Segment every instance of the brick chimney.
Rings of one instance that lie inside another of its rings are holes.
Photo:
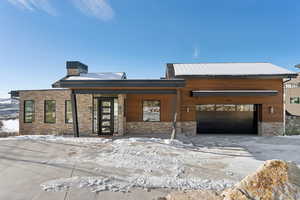
[[[78,61],[68,61],[66,62],[67,74],[69,76],[79,76],[81,72],[82,73],[88,73],[88,66]]]

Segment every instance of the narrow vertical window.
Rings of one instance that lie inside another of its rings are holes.
[[[65,103],[65,123],[73,123],[72,110],[72,105],[70,100],[66,100]]]
[[[156,122],[160,121],[160,101],[158,100],[146,100],[144,101],[143,102],[143,121]]]
[[[25,100],[24,103],[24,123],[32,123],[34,121],[35,115],[35,110],[34,101],[32,100]]]
[[[54,100],[46,100],[45,103],[45,108],[44,112],[45,116],[44,115],[45,121],[44,119],[45,123],[56,123],[56,101]]]

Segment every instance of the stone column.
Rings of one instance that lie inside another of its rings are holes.
[[[124,135],[126,132],[126,121],[125,112],[124,114],[125,110],[125,101],[126,95],[124,94],[119,94],[118,97],[118,135]]]

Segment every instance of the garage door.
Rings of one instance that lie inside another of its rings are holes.
[[[233,104],[211,104],[207,105],[197,105],[197,132],[200,133],[233,134],[257,134],[257,123],[256,106],[251,104],[252,105],[246,104],[239,105]]]

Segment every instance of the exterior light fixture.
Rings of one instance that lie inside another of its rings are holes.
[[[273,106],[269,106],[269,112],[270,114],[274,114],[274,107]]]

